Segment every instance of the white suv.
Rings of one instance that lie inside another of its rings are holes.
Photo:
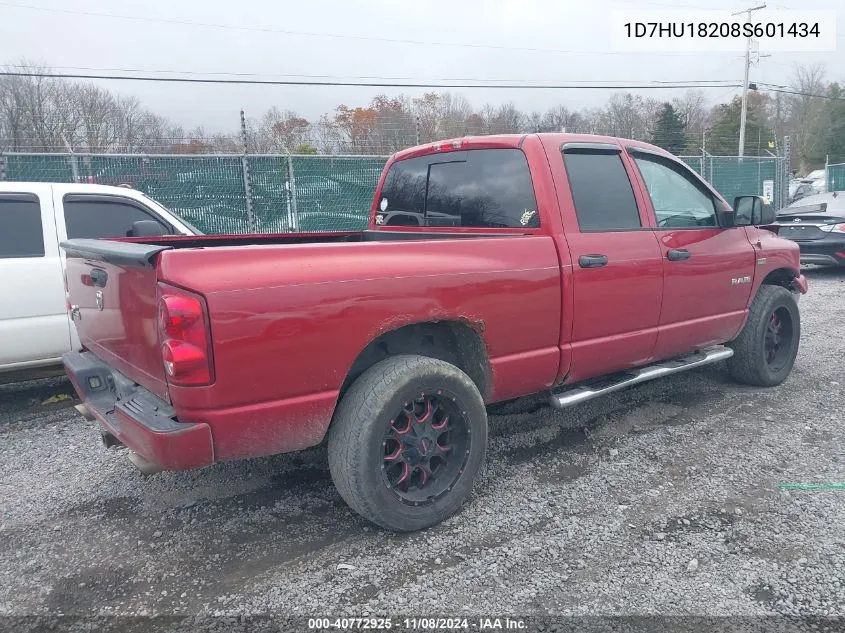
[[[67,238],[100,238],[163,234],[195,235],[200,232],[142,193],[132,189],[99,185],[1,182],[0,187],[0,327],[0,381],[50,373],[53,368],[60,368],[62,354],[81,348],[76,331],[69,317],[65,296],[64,280],[65,258],[58,244]]]

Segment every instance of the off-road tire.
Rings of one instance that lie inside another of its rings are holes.
[[[354,511],[376,524],[389,530],[405,532],[423,529],[439,523],[454,513],[470,494],[475,476],[483,463],[487,441],[487,416],[482,396],[473,381],[460,369],[444,361],[416,355],[398,355],[377,363],[358,377],[343,397],[335,413],[329,433],[328,448],[329,466],[334,483],[341,496]],[[467,431],[465,444],[455,462],[454,483],[435,498],[418,503],[405,500],[391,485],[385,472],[386,435],[405,406],[424,392],[439,394],[453,410],[461,412]]]
[[[773,285],[762,285],[752,303],[747,322],[737,338],[728,344],[734,351],[734,355],[727,361],[731,376],[738,382],[754,386],[769,387],[781,384],[791,372],[797,353],[800,341],[800,314],[795,296],[785,287]],[[783,317],[787,315],[791,332],[789,344],[778,364],[774,365],[767,360],[766,345],[767,330],[773,315],[779,315]]]

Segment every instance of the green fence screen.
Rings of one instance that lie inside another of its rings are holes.
[[[783,186],[785,175],[783,169],[784,161],[776,157],[731,157],[705,155],[680,157],[715,188],[729,203],[733,203],[734,198],[741,195],[763,195],[769,193],[766,189],[766,181],[771,181],[771,190],[774,208],[778,209],[784,206],[784,190]]]
[[[74,182],[119,185],[126,184],[147,194],[203,231],[209,233],[244,233],[250,231],[250,215],[253,219],[252,230],[257,232],[320,231],[360,230],[366,226],[373,194],[387,157],[315,156],[207,156],[74,155],[58,154],[2,154],[0,158],[0,180],[70,183]],[[245,176],[245,165],[249,175],[249,196]]]
[[[73,161],[70,156],[61,154],[6,154],[0,156],[3,169],[0,173],[0,180],[23,182],[39,182],[72,183],[78,181],[74,176]]]
[[[828,191],[845,191],[845,163],[840,163],[827,166],[827,185]]]
[[[28,154],[0,154],[0,181],[85,182],[114,185],[127,184],[145,193],[206,233],[221,233],[360,230],[366,226],[373,194],[387,157],[372,156],[200,155],[196,156]],[[710,182],[730,203],[736,195],[764,195],[767,181],[774,181],[774,202],[777,209],[782,205],[782,161],[776,158],[744,157],[682,156],[684,161]],[[828,178],[845,184],[845,164],[828,169]]]

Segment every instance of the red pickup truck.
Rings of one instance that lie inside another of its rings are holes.
[[[330,471],[342,498],[361,515],[388,529],[407,531],[431,526],[452,514],[468,496],[488,443],[486,405],[540,392],[548,393],[552,405],[561,408],[640,382],[726,359],[733,378],[755,386],[775,386],[791,373],[801,332],[797,296],[808,288],[799,268],[799,247],[762,227],[775,221],[773,211],[756,196],[738,197],[732,206],[681,161],[653,145],[607,137],[537,134],[466,138],[414,147],[391,157],[379,181],[368,228],[362,232],[274,235],[177,236],[66,241],[68,304],[86,351],[66,355],[65,368],[83,402],[79,411],[100,423],[106,446],[128,446],[132,461],[144,471],[200,468],[216,462],[296,451],[327,441]]]

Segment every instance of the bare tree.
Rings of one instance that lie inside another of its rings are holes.
[[[281,110],[274,105],[257,121],[248,121],[248,145],[250,151],[261,153],[280,153],[293,152],[298,146],[312,143],[312,126],[310,122],[292,110]]]
[[[703,91],[696,89],[691,89],[686,91],[683,95],[672,100],[672,106],[679,117],[684,124],[685,128],[688,133],[701,133],[709,122],[709,115],[708,101]]]
[[[349,146],[348,133],[337,120],[336,116],[327,114],[323,114],[318,120],[314,127],[314,138],[318,151],[325,154],[337,154],[345,152]]]
[[[481,112],[485,122],[485,133],[490,134],[507,134],[518,133],[524,130],[525,123],[525,115],[511,102],[496,106],[487,103]]]
[[[414,124],[422,143],[440,139],[457,137],[472,133],[480,133],[478,117],[474,115],[471,105],[463,95],[448,92],[440,93],[430,92],[412,101],[412,113],[415,119]]]
[[[795,146],[800,168],[807,171],[823,160],[822,152],[825,145],[825,136],[828,124],[824,99],[811,95],[823,95],[826,87],[824,64],[796,67],[793,84],[797,92],[802,93],[789,99],[790,124],[795,138]]]
[[[116,95],[91,83],[80,83],[46,77],[5,76],[0,79],[0,148],[9,150],[63,152],[68,150],[97,152],[116,151],[168,151],[172,140],[166,138],[170,132],[166,120],[145,109],[136,98]],[[8,70],[49,74],[49,68],[24,61]]]
[[[541,112],[534,111],[524,117],[524,127],[526,132],[531,133],[543,132],[542,126],[543,118]]]
[[[12,137],[9,142],[17,150],[55,151],[64,147],[67,127],[68,112],[73,109],[68,104],[69,95],[64,84],[59,80],[46,77],[29,77],[9,76],[2,79],[3,86],[0,90],[2,96],[3,126]],[[12,72],[28,69],[38,72],[45,72],[50,70],[42,66],[25,62],[7,69]]]
[[[0,148],[9,151],[24,149],[23,145],[30,131],[23,107],[23,89],[24,79],[10,76],[0,79]]]
[[[115,97],[110,93],[92,84],[72,84],[68,86],[68,104],[72,110],[78,113],[80,124],[73,137],[73,144],[81,150],[96,153],[112,151],[119,147],[120,124],[121,120],[119,104]],[[66,135],[72,130],[65,129]],[[67,108],[60,108],[63,112]]]
[[[439,113],[439,130],[444,138],[457,137],[468,134],[469,120],[473,113],[471,105],[463,95],[448,92],[443,94],[440,102]]]
[[[602,130],[600,133],[629,138],[646,138],[656,119],[661,108],[660,103],[652,99],[645,99],[639,95],[628,93],[614,93],[610,98],[600,117],[599,124]]]
[[[414,144],[416,140],[416,128],[410,100],[404,94],[394,98],[389,98],[384,95],[379,95],[371,101],[369,109],[374,115],[371,145],[366,152],[379,153],[392,153]]]
[[[582,132],[584,116],[577,112],[571,111],[562,105],[558,105],[546,112],[543,116],[541,127],[544,132],[567,132],[571,133],[578,132]]]

